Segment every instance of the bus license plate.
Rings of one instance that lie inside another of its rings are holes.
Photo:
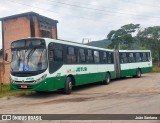
[[[27,85],[21,85],[21,88],[27,88]]]

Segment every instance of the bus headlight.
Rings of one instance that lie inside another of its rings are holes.
[[[43,76],[36,80],[35,81],[34,83],[38,83],[44,80],[45,79],[46,79],[47,74],[44,74]]]

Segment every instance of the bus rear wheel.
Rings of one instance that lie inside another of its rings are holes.
[[[106,85],[110,84],[111,78],[109,73],[106,73],[106,76],[104,82],[102,83]]]
[[[141,77],[141,70],[139,69],[137,69],[136,73],[136,77],[139,78]]]
[[[73,84],[71,77],[67,77],[65,84],[64,91],[65,94],[70,94],[72,90],[72,82]]]

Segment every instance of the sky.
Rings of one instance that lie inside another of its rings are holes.
[[[0,18],[12,15],[33,11],[42,15],[59,21],[58,26],[58,38],[61,39],[82,43],[82,40],[85,39],[83,43],[87,43],[87,41],[95,41],[105,39],[110,31],[119,29],[121,26],[132,23],[135,24],[140,24],[141,27],[144,28],[151,26],[160,26],[160,0],[103,0],[48,0],[33,0],[28,2],[28,0],[0,0]],[[2,47],[2,35],[1,22],[0,25],[0,50]]]

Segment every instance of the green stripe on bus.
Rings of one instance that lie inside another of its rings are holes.
[[[55,90],[59,89],[64,88],[66,77],[67,76],[63,76],[59,77],[55,77],[47,78],[46,80],[34,85],[35,84],[26,85],[29,87],[28,90],[41,91],[48,91]],[[76,86],[79,85],[87,84],[96,82],[105,80],[106,72],[102,72],[104,73],[99,73],[85,74],[73,75],[75,79],[75,84]],[[11,85],[11,90],[21,90],[20,85],[11,84],[10,87]],[[111,76],[111,79],[114,79],[115,77],[115,76],[114,72],[110,72]]]
[[[127,69],[125,70],[121,70],[121,74],[120,75],[121,77],[132,76],[136,75],[136,69],[128,69],[130,70]],[[147,67],[145,68],[140,68],[141,70],[142,75],[144,73],[151,72],[152,71],[152,67]]]
[[[48,91],[55,90],[59,89],[64,88],[66,77],[67,76],[61,76],[59,77],[55,77],[47,78],[46,80],[34,85],[34,84],[27,85],[29,90],[40,91]],[[85,84],[92,83],[105,80],[106,72],[102,72],[100,73],[95,73],[85,74],[73,75],[75,80],[75,85],[78,86],[76,85],[81,85]],[[132,69],[128,70],[129,69],[125,70],[121,70],[121,77],[132,76],[136,75],[136,69]],[[141,72],[144,73],[146,73],[152,71],[152,67],[148,67],[146,68],[141,68]],[[18,85],[11,84],[10,87],[11,85],[11,90],[21,90],[20,85],[16,84]],[[114,79],[115,78],[115,74],[114,72],[110,72],[111,76],[111,79]]]

